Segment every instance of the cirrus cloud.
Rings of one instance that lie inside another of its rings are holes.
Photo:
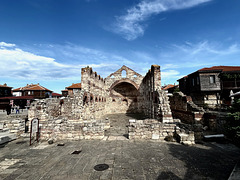
[[[128,40],[133,40],[143,35],[147,25],[143,23],[148,20],[151,16],[159,14],[166,11],[184,9],[193,7],[207,2],[212,1],[213,0],[142,0],[141,2],[127,10],[126,14],[119,16],[116,17],[116,21],[113,26],[112,31],[116,33],[121,35],[124,38]]]

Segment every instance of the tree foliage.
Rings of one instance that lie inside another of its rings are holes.
[[[229,109],[228,118],[228,123],[227,134],[233,141],[235,143],[240,146],[240,98],[235,100],[233,104]]]

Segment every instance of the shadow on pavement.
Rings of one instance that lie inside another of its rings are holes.
[[[181,169],[177,164],[175,165],[180,173],[183,168],[187,169],[183,179],[215,179],[219,180],[223,179],[228,179],[235,165],[240,158],[240,149],[235,146],[231,144],[207,143],[204,145],[186,146],[174,144],[168,144],[169,150],[169,154],[173,156],[173,160],[175,158],[182,161],[185,165]],[[161,172],[157,179],[157,180],[164,179],[182,179],[176,174],[170,171]]]

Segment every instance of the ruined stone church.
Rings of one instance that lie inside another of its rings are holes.
[[[104,79],[99,75],[93,71],[91,67],[82,68],[81,73],[81,85],[82,89],[72,97],[69,96],[64,99],[46,99],[37,101],[31,104],[29,112],[29,119],[38,118],[40,122],[40,128],[41,138],[46,140],[51,139],[55,140],[68,139],[78,140],[81,139],[102,139],[106,136],[104,132],[110,128],[111,121],[107,118],[103,118],[108,114],[131,113],[141,113],[148,117],[147,119],[138,120],[130,119],[128,127],[129,139],[163,139],[169,135],[173,135],[174,127],[172,115],[167,95],[161,88],[161,75],[160,66],[156,65],[152,65],[150,69],[144,77],[128,67],[124,66]]]

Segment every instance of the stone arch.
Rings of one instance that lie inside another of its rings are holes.
[[[128,83],[132,85],[133,85],[138,91],[139,87],[134,81],[127,79],[120,79],[122,80],[115,81],[111,86],[109,89],[110,91],[117,85],[124,82]]]

